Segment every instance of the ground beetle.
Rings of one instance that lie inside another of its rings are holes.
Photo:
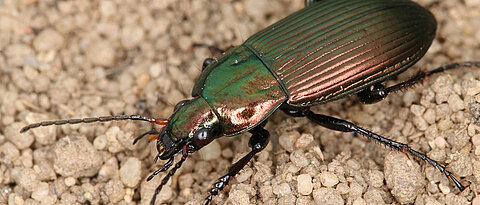
[[[166,126],[161,131],[151,130],[137,137],[134,143],[148,134],[157,140],[158,153],[155,159],[168,160],[164,165],[149,176],[147,180],[170,168],[176,155],[181,154],[181,160],[173,166],[157,188],[150,204],[154,204],[157,194],[191,153],[195,152],[219,137],[232,136],[249,131],[252,135],[249,142],[252,151],[231,166],[227,174],[219,178],[210,191],[206,201],[207,205],[251,159],[257,153],[266,147],[269,141],[269,132],[264,129],[267,119],[275,110],[279,109],[294,117],[306,117],[324,127],[341,132],[354,132],[375,140],[393,149],[411,154],[431,164],[451,179],[458,189],[462,191],[466,188],[444,167],[424,154],[414,150],[406,144],[396,142],[346,121],[310,111],[311,106],[333,101],[355,94],[365,103],[373,103],[384,99],[389,93],[401,90],[420,82],[427,77],[454,68],[480,66],[480,62],[457,63],[441,67],[428,72],[422,72],[406,81],[389,87],[382,86],[382,82],[404,71],[413,65],[426,53],[434,38],[436,30],[436,21],[432,13],[415,3],[408,0],[305,0],[306,8],[296,12],[248,38],[242,45],[229,49],[218,59],[206,59],[203,65],[203,70],[192,91],[193,99],[181,101],[175,107],[173,115],[166,119],[155,119],[136,115],[49,121],[29,125],[23,128],[21,132],[40,126],[56,125],[118,120],[142,120]]]

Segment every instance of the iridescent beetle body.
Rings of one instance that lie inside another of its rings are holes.
[[[262,150],[268,144],[269,132],[263,128],[268,118],[277,108],[294,117],[306,117],[322,126],[338,131],[358,133],[400,151],[407,152],[426,161],[439,169],[461,190],[466,188],[442,166],[425,155],[412,149],[407,145],[393,141],[343,120],[315,113],[309,110],[311,106],[333,101],[356,93],[362,102],[371,103],[381,100],[390,93],[408,87],[421,81],[427,76],[462,66],[480,66],[479,62],[454,64],[438,68],[429,72],[421,73],[402,83],[385,88],[380,83],[404,71],[415,63],[424,55],[435,37],[436,23],[434,16],[427,10],[415,3],[407,0],[321,0],[319,1],[307,1],[307,7],[292,14],[248,38],[243,44],[227,51],[217,60],[205,60],[203,71],[196,83],[192,92],[193,99],[180,102],[169,119],[152,119],[139,116],[122,116],[116,119],[112,117],[38,123],[27,126],[22,131],[44,125],[129,119],[149,121],[166,126],[160,131],[152,130],[138,137],[135,142],[146,135],[155,135],[158,139],[157,144],[158,154],[156,159],[169,160],[163,167],[152,174],[148,180],[171,167],[175,155],[181,154],[182,158],[169,172],[157,189],[151,203],[155,204],[155,197],[168,180],[182,164],[190,153],[197,151],[218,137],[233,136],[247,131],[253,133],[249,143],[253,150],[232,166],[227,174],[219,179],[207,198],[207,205],[212,200],[212,196],[218,194],[235,174],[241,170],[255,154]]]

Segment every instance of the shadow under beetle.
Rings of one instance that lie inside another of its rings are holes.
[[[306,7],[292,14],[248,38],[242,45],[229,49],[218,59],[206,59],[203,65],[203,70],[192,91],[193,99],[181,101],[175,106],[174,113],[167,119],[156,119],[135,115],[50,121],[32,124],[23,128],[21,132],[41,126],[83,123],[117,120],[141,120],[165,126],[161,131],[153,130],[146,132],[135,139],[134,144],[147,134],[157,141],[157,153],[155,160],[168,160],[162,167],[151,174],[146,180],[150,180],[159,173],[167,171],[173,164],[175,155],[181,155],[181,159],[170,170],[156,189],[150,203],[155,204],[156,196],[162,188],[190,154],[200,149],[218,137],[233,136],[247,131],[252,134],[249,143],[252,151],[231,166],[227,174],[219,178],[210,190],[206,200],[207,205],[251,159],[257,153],[264,149],[269,141],[269,132],[264,129],[268,117],[278,109],[293,117],[305,117],[324,127],[341,132],[354,132],[375,140],[393,149],[414,155],[437,168],[451,180],[460,191],[466,189],[446,168],[422,153],[412,149],[407,144],[399,143],[360,127],[350,122],[310,111],[311,106],[333,101],[355,94],[365,103],[372,103],[382,100],[390,93],[407,88],[436,73],[460,67],[480,67],[480,62],[463,62],[440,67],[428,72],[422,72],[406,81],[389,87],[382,86],[382,82],[404,71],[418,61],[426,52],[434,39],[436,28],[436,21],[432,13],[415,3],[407,0],[305,0]]]

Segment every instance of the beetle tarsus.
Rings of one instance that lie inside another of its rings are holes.
[[[268,144],[270,133],[262,127],[266,124],[264,123],[261,124],[250,131],[252,135],[249,141],[249,145],[252,150],[246,155],[239,160],[229,168],[229,172],[225,175],[219,178],[217,182],[213,184],[213,188],[210,189],[209,194],[205,199],[206,200],[205,205],[209,205],[212,200],[213,196],[218,195],[224,188],[229,183],[230,179],[234,177],[253,157],[257,153],[263,150]]]

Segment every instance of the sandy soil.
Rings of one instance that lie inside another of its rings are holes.
[[[208,0],[181,0],[142,1],[126,0],[100,1],[2,0],[0,7],[0,204],[146,204],[164,173],[149,182],[144,180],[165,162],[153,163],[156,152],[154,143],[147,144],[146,139],[133,147],[131,143],[136,136],[152,128],[150,124],[138,122],[122,122],[70,125],[36,129],[22,134],[18,132],[23,125],[39,121],[109,115],[137,114],[155,117],[169,117],[176,102],[189,97],[204,58],[214,55],[208,49],[191,47],[195,43],[205,43],[224,47],[241,44],[249,36],[262,28],[303,7],[303,1],[240,0],[236,1]],[[352,134],[335,132],[317,126],[303,118],[293,119],[280,112],[274,113],[267,126],[273,138],[266,150],[257,155],[220,195],[214,198],[214,204],[421,204],[480,204],[480,198],[476,197],[480,173],[480,123],[480,73],[475,69],[461,69],[427,79],[424,83],[402,93],[392,94],[384,101],[371,105],[363,105],[354,97],[315,107],[315,111],[348,120],[395,140],[405,143],[447,166],[469,188],[462,193],[440,172],[424,162]],[[480,59],[480,0],[445,0],[430,9],[435,15],[439,24],[436,39],[424,58],[409,70],[387,84],[398,82],[418,72],[455,62]],[[248,152],[248,134],[220,139],[190,157],[160,193],[156,204],[201,204],[214,180],[227,172],[228,166]],[[424,0],[418,2],[425,6],[433,1]]]

